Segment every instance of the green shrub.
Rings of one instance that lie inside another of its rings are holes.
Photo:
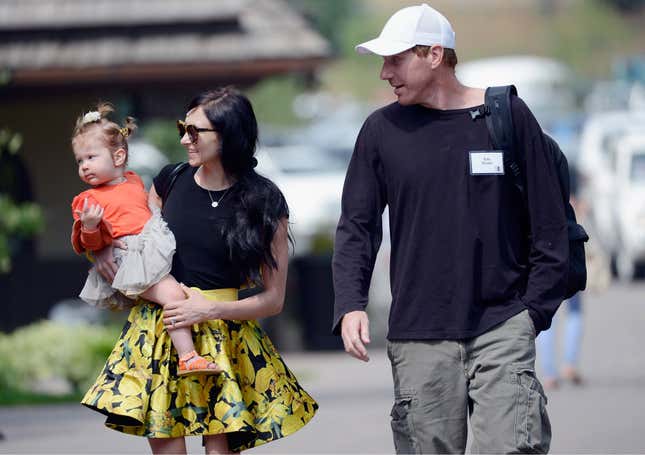
[[[107,327],[92,325],[68,325],[50,321],[42,321],[21,328],[9,335],[0,335],[0,388],[29,391],[36,384],[55,378],[64,379],[76,394],[90,385],[99,373],[114,345],[119,332],[118,327]]]
[[[6,128],[0,128],[0,273],[8,273],[11,268],[11,259],[18,253],[16,246],[20,239],[30,238],[43,231],[44,225],[44,217],[40,206],[31,202],[18,202],[14,200],[20,193],[20,180],[16,170],[21,168],[18,154],[23,142],[22,135],[12,132]]]

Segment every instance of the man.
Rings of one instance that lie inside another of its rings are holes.
[[[380,77],[392,86],[398,101],[373,112],[362,126],[347,173],[333,261],[335,296],[334,332],[341,333],[346,351],[358,359],[368,361],[369,325],[365,310],[372,270],[382,234],[381,218],[385,205],[390,207],[392,302],[389,319],[388,354],[392,365],[395,393],[391,424],[397,453],[464,453],[469,415],[475,453],[547,452],[550,444],[550,426],[545,408],[546,399],[534,371],[536,333],[547,328],[565,293],[568,243],[564,208],[557,174],[534,116],[517,96],[511,102],[521,169],[526,181],[526,201],[515,187],[510,175],[505,175],[502,150],[493,150],[486,125],[483,90],[463,86],[455,77],[455,36],[448,19],[426,4],[401,9],[388,20],[379,37],[355,47],[359,53],[374,53],[384,58]]]

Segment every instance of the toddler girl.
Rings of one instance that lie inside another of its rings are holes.
[[[88,304],[111,309],[123,309],[132,307],[139,296],[163,306],[170,301],[186,298],[175,278],[169,274],[175,249],[175,239],[162,218],[158,207],[148,206],[148,198],[142,181],[136,173],[126,170],[128,151],[127,137],[136,129],[133,118],[127,117],[125,126],[121,127],[105,117],[115,110],[109,103],[100,103],[97,109],[78,118],[72,138],[72,146],[81,180],[92,187],[76,196],[71,204],[74,221],[72,232],[72,246],[77,253],[100,250],[117,238],[127,244],[127,249],[114,248],[115,260],[119,267],[111,285],[92,267],[80,296]],[[170,338],[179,355],[178,375],[197,373],[218,373],[223,370],[216,364],[208,361],[195,352],[190,328],[169,329]]]

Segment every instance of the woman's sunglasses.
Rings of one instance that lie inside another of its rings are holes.
[[[199,128],[194,125],[190,124],[186,124],[183,120],[177,120],[177,126],[179,133],[180,139],[187,133],[190,140],[192,144],[198,143],[199,133],[202,132],[214,132],[217,130],[205,128]]]

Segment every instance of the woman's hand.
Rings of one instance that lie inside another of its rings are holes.
[[[192,326],[194,324],[198,324],[213,319],[218,319],[217,314],[217,307],[221,302],[214,301],[206,299],[199,291],[187,287],[183,284],[180,285],[187,299],[172,301],[166,304],[163,311],[164,315],[163,321],[167,329],[173,329]]]
[[[126,243],[116,239],[114,239],[112,245],[109,245],[102,249],[97,251],[93,251],[92,254],[95,260],[94,264],[98,273],[106,279],[111,284],[118,269],[117,263],[115,263],[113,250],[114,248],[127,249]]]
[[[257,294],[240,300],[228,301],[219,301],[209,300],[196,290],[188,288],[182,284],[181,287],[187,298],[182,300],[171,301],[164,306],[164,323],[167,329],[185,327],[211,320],[253,320],[279,314],[283,307],[286,286],[288,255],[288,221],[285,217],[281,221],[272,241],[272,250],[278,265],[277,269],[264,265],[262,271],[264,290]]]

